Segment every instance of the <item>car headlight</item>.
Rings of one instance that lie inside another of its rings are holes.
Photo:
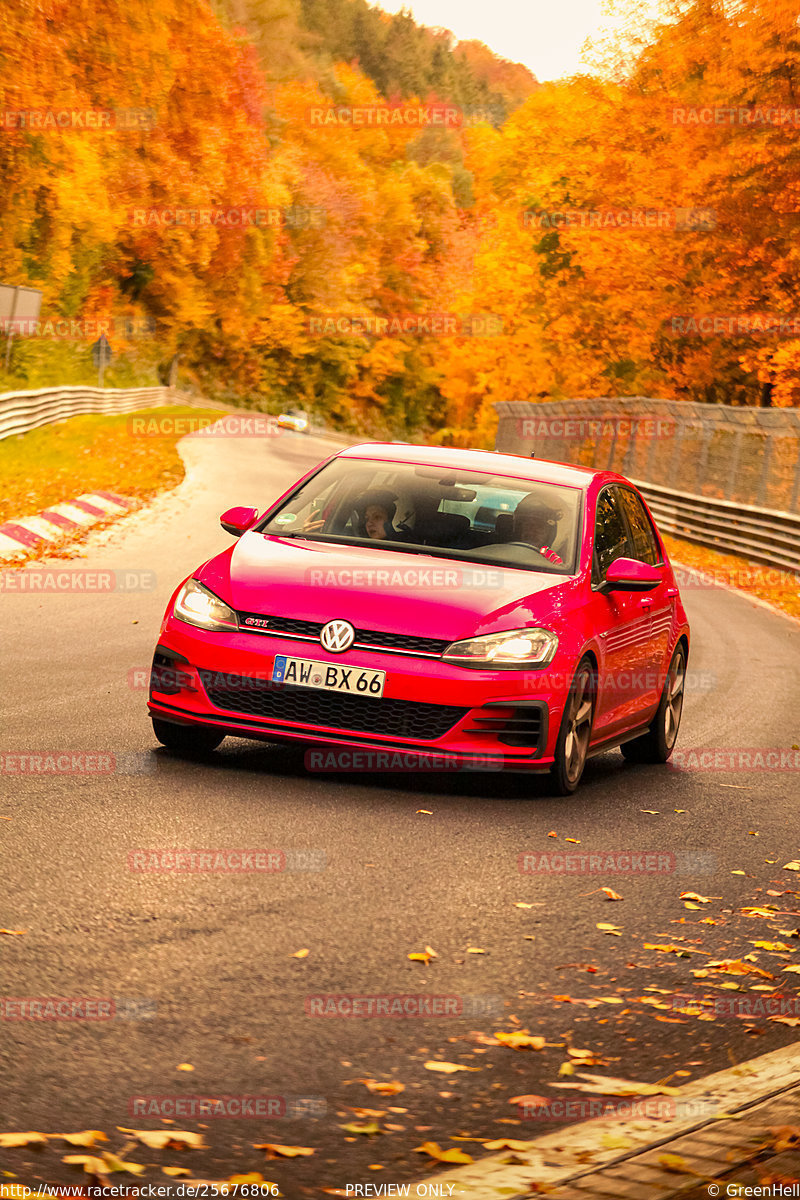
[[[178,619],[207,630],[235,630],[239,628],[238,620],[235,612],[210,591],[194,579],[189,579],[182,587],[175,601],[173,612]]]
[[[558,637],[554,632],[540,628],[507,631],[455,642],[448,646],[443,655],[444,660],[461,666],[517,667],[538,666],[550,663],[558,647]]]

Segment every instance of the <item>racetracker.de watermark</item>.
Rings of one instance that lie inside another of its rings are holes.
[[[245,204],[237,205],[202,207],[186,207],[174,205],[148,208],[136,208],[129,210],[128,221],[132,227],[161,228],[189,228],[193,229],[212,228],[242,229],[255,228],[271,230],[283,228],[292,229],[324,229],[327,224],[327,211],[320,206],[289,205],[273,207]]]
[[[155,571],[128,569],[108,570],[77,568],[33,568],[8,570],[0,573],[0,592],[31,593],[74,593],[147,592],[155,590],[157,579]]]
[[[520,418],[515,423],[517,436],[575,441],[589,438],[599,440],[608,437],[641,438],[649,441],[674,438],[677,426],[675,420],[645,417],[571,418],[549,417]]]
[[[438,590],[497,590],[503,586],[504,576],[503,571],[491,568],[477,568],[419,567],[414,566],[402,568],[311,568],[304,573],[304,583],[312,587],[361,588],[375,588],[379,587],[396,588],[408,587]]]
[[[328,337],[351,336],[355,337],[374,336],[380,337],[419,336],[443,337],[456,336],[473,337],[496,336],[503,334],[503,318],[496,314],[488,313],[474,313],[458,314],[446,312],[381,314],[372,313],[360,314],[347,313],[309,315],[306,319],[306,330],[311,336]]]
[[[327,1111],[327,1103],[324,1097],[311,1095],[240,1095],[135,1095],[128,1099],[128,1116],[146,1120],[183,1118],[198,1119],[280,1119],[324,1117]]]
[[[623,208],[541,210],[527,209],[520,212],[519,221],[523,229],[568,229],[578,231],[623,231],[629,233],[640,233],[646,230],[664,230],[676,232],[710,231],[716,228],[716,216],[714,210],[707,208],[672,207],[661,209],[633,207]]]
[[[555,1097],[540,1104],[522,1103],[517,1105],[518,1115],[524,1120],[572,1122],[605,1118],[621,1120],[636,1119],[674,1120],[674,1119],[711,1116],[720,1111],[719,1104],[703,1098],[685,1100],[659,1096],[638,1098],[618,1100],[594,1098],[566,1098]]]
[[[715,313],[675,314],[666,319],[665,331],[668,335],[676,337],[739,336],[755,336],[774,335],[781,337],[797,338],[800,334],[800,315],[789,316],[778,314],[753,312],[755,313]]]
[[[671,1007],[675,1012],[691,1015],[709,1014],[717,1018],[726,1018],[744,1020],[763,1020],[785,1018],[800,1018],[800,997],[773,993],[772,995],[715,997],[701,1000],[697,996],[676,994],[671,997]]]
[[[283,432],[274,416],[263,414],[248,416],[220,413],[219,418],[204,416],[129,416],[126,426],[128,435],[132,437],[182,437],[186,436],[220,438],[279,437]]]
[[[181,875],[205,873],[230,874],[275,874],[297,871],[324,871],[327,865],[327,855],[323,849],[277,849],[257,848],[237,849],[225,848],[209,849],[160,848],[156,849],[137,849],[129,851],[127,857],[128,868],[131,872],[150,873],[165,873]]]
[[[666,765],[672,770],[682,772],[783,772],[790,773],[800,771],[800,749],[781,747],[700,747],[684,750],[675,750]]]
[[[310,106],[305,109],[306,123],[315,128],[337,127],[354,128],[401,128],[418,129],[432,126],[452,128],[460,128],[464,123],[464,112],[459,107],[441,102],[434,102],[425,104],[377,104],[354,106],[343,105],[329,106]]]
[[[56,317],[44,320],[14,317],[0,319],[0,334],[49,340],[92,341],[103,336],[126,340],[155,337],[157,330],[156,320],[151,317],[128,317],[80,319]]]
[[[157,115],[155,108],[143,107],[121,108],[46,108],[28,109],[0,109],[0,130],[26,130],[34,132],[115,131],[150,130],[156,127]]]
[[[741,105],[726,105],[712,104],[688,106],[683,104],[673,103],[667,109],[669,122],[674,125],[695,127],[700,126],[713,126],[800,127],[800,108],[787,106],[783,104]]]
[[[673,573],[675,581],[681,590],[696,588],[712,588],[721,586],[746,589],[755,585],[769,589],[772,593],[783,592],[794,595],[800,595],[800,575],[790,571],[758,566],[746,567],[729,567],[705,569],[684,568],[673,564]]]
[[[520,853],[517,858],[518,871],[523,874],[568,875],[628,875],[710,873],[716,869],[716,854],[701,850],[670,852],[655,851],[613,850],[598,852],[549,851],[537,850]]]
[[[152,1020],[157,1014],[157,1001],[149,998],[79,997],[20,997],[2,996],[0,1000],[0,1019],[7,1021],[65,1021],[82,1023],[115,1020]]]
[[[642,696],[662,692],[669,675],[665,670],[646,670],[616,669],[599,671],[596,676],[598,694],[615,693],[619,695]],[[540,671],[531,671],[526,674],[524,685],[526,692],[545,693],[566,691],[572,684],[575,676],[569,672],[557,672],[546,668]],[[717,689],[718,677],[715,672],[687,670],[684,676],[683,687],[685,692],[704,694]]]
[[[424,1019],[461,1017],[480,1018],[500,1018],[503,1014],[503,998],[498,995],[450,994],[421,993],[417,994],[364,994],[320,993],[305,997],[305,1012],[308,1017],[355,1019]]]
[[[304,756],[304,765],[307,771],[317,772],[373,773],[377,772],[398,773],[408,773],[454,771],[501,771],[505,768],[503,756],[470,755],[469,761],[444,753],[408,753],[386,750],[329,750],[307,750]],[[508,762],[513,769],[514,759]]]

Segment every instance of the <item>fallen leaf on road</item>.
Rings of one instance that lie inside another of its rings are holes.
[[[783,968],[783,973],[795,973],[800,974],[800,965],[790,965]]]
[[[781,869],[795,871],[800,871],[800,860],[792,860],[783,866]]]
[[[520,1049],[531,1049],[540,1050],[544,1048],[546,1039],[545,1037],[536,1035],[532,1036],[527,1029],[508,1033],[499,1032],[493,1033],[496,1040],[502,1044],[511,1048]]]
[[[473,954],[486,954],[486,950],[482,948],[472,947],[468,947],[466,952]]]
[[[177,1066],[177,1070],[188,1072],[194,1071],[194,1066],[188,1063],[182,1063]]]
[[[580,1073],[579,1078],[587,1082],[557,1083],[552,1086],[590,1092],[595,1091],[602,1095],[625,1096],[667,1095],[681,1095],[680,1089],[662,1084],[653,1084],[641,1083],[618,1078],[585,1073]]]
[[[623,1150],[631,1148],[634,1143],[622,1134],[609,1132],[604,1134],[601,1139],[601,1144],[604,1149],[615,1150]]]
[[[574,844],[581,844],[580,839],[570,838],[569,837],[565,838],[566,842]]]
[[[372,1094],[395,1095],[405,1090],[405,1085],[396,1081],[388,1082],[382,1082],[369,1079],[361,1079],[356,1081],[364,1084]]]
[[[643,949],[651,949],[666,953],[673,953],[683,957],[689,957],[690,953],[702,953],[698,951],[691,951],[685,946],[670,944],[665,944],[643,943]]]
[[[408,953],[407,958],[412,961],[418,961],[422,962],[427,966],[430,962],[432,956],[426,951],[424,952],[414,952]]]
[[[788,1017],[772,1016],[767,1019],[777,1023],[782,1023],[792,1027],[800,1026],[800,1017]]]
[[[754,906],[747,906],[740,910],[743,915],[750,916],[754,916],[768,918],[774,918],[777,914],[777,910],[773,908],[769,908]]]
[[[299,959],[303,959],[307,957],[309,953],[309,949],[303,948],[297,951],[289,956]]]
[[[288,1158],[303,1157],[313,1155],[315,1151],[311,1148],[269,1143],[253,1144],[254,1149],[265,1150],[269,1157],[283,1157]]]
[[[597,923],[596,928],[609,935],[622,936],[621,928],[608,923]]]
[[[98,1176],[110,1174],[111,1167],[101,1158],[85,1155],[67,1155],[62,1160],[63,1162],[72,1165],[81,1165],[86,1173]]]
[[[502,1150],[523,1151],[529,1149],[531,1144],[530,1142],[512,1139],[501,1139],[503,1138],[490,1141],[486,1141],[482,1143],[484,1148],[492,1150]]]
[[[428,815],[432,815],[432,811],[430,810],[418,809],[420,810],[416,810],[416,813],[419,814]]]
[[[608,900],[615,901],[620,901],[624,898],[619,894],[609,887],[604,887],[600,889],[606,896]]]
[[[557,832],[553,831],[549,831],[551,832],[548,832],[547,836],[552,838],[556,838],[558,837]]]
[[[474,1072],[482,1069],[478,1067],[471,1067],[460,1064],[431,1060],[424,1062],[424,1067],[429,1070],[442,1073],[449,1074],[462,1071],[469,1071]]]
[[[171,1130],[150,1130],[144,1131],[123,1127],[117,1127],[119,1131],[127,1134],[135,1138],[140,1142],[152,1149],[175,1148],[181,1149],[185,1147],[196,1149],[203,1149],[207,1148],[203,1140],[203,1135],[199,1133]]]
[[[33,1144],[45,1144],[47,1140],[47,1136],[39,1132],[26,1132],[22,1133],[0,1133],[0,1147],[12,1148],[25,1146]]]
[[[27,930],[13,930],[4,928],[0,928],[0,935],[21,936],[27,933]]]
[[[566,1061],[561,1064],[558,1073],[559,1077],[564,1076],[570,1076],[574,1074],[574,1067],[572,1063]]]
[[[135,1175],[141,1175],[146,1169],[146,1165],[125,1161],[112,1153],[104,1151],[100,1157],[85,1155],[68,1155],[61,1160],[66,1164],[83,1165],[85,1174],[101,1175],[113,1172],[124,1172]]]
[[[798,948],[789,946],[781,942],[774,942],[760,941],[756,940],[751,943],[758,948],[774,952],[793,952]]]
[[[187,1176],[191,1174],[190,1168],[172,1166],[162,1167],[162,1173],[168,1176],[175,1177]]]
[[[680,899],[694,901],[701,904],[710,903],[710,899],[694,892],[688,891],[680,894]]]
[[[97,1140],[106,1142],[109,1140],[107,1136],[104,1132],[95,1130],[89,1130],[71,1134],[51,1134],[47,1135],[49,1138],[66,1141],[71,1145],[91,1148]]]
[[[681,1156],[668,1153],[658,1155],[658,1160],[659,1165],[669,1172],[685,1173],[687,1169],[685,1161]]]
[[[740,975],[749,974],[756,974],[764,978],[770,979],[773,978],[769,973],[759,968],[741,960],[717,960],[707,962],[706,967],[712,969],[725,973]]]
[[[460,1150],[455,1148],[447,1151],[442,1151],[438,1144],[433,1142],[427,1142],[420,1146],[415,1148],[415,1152],[423,1153],[440,1162],[452,1163],[469,1164],[474,1161],[471,1156]]]
[[[527,1094],[514,1097],[509,1100],[509,1104],[514,1104],[522,1106],[536,1108],[546,1106],[550,1103],[549,1098],[533,1094]]]
[[[660,810],[638,810],[641,812],[650,815],[660,815]]]
[[[426,944],[425,951],[432,958],[437,958],[438,956],[437,952],[430,946]]]
[[[361,1125],[353,1123],[340,1126],[348,1133],[370,1135],[380,1134],[383,1132],[377,1122],[373,1121]]]
[[[525,909],[531,909],[535,904],[523,902],[515,902],[514,907]]]

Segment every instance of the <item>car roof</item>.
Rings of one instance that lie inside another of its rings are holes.
[[[405,444],[379,443],[363,443],[343,449],[337,457],[374,460],[390,463],[411,463],[421,465],[441,466],[448,469],[467,470],[565,486],[584,488],[595,478],[609,473],[588,468],[546,460],[490,451]]]

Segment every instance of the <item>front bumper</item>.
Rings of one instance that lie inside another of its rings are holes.
[[[169,616],[162,630],[151,676],[149,708],[152,717],[181,724],[212,726],[228,735],[272,741],[447,758],[447,766],[538,771],[549,769],[567,690],[553,691],[551,670],[487,671],[454,667],[439,660],[377,650],[353,649],[339,656],[328,653],[317,643],[248,632],[207,633]],[[270,682],[276,653],[387,673],[383,698],[359,697]]]

